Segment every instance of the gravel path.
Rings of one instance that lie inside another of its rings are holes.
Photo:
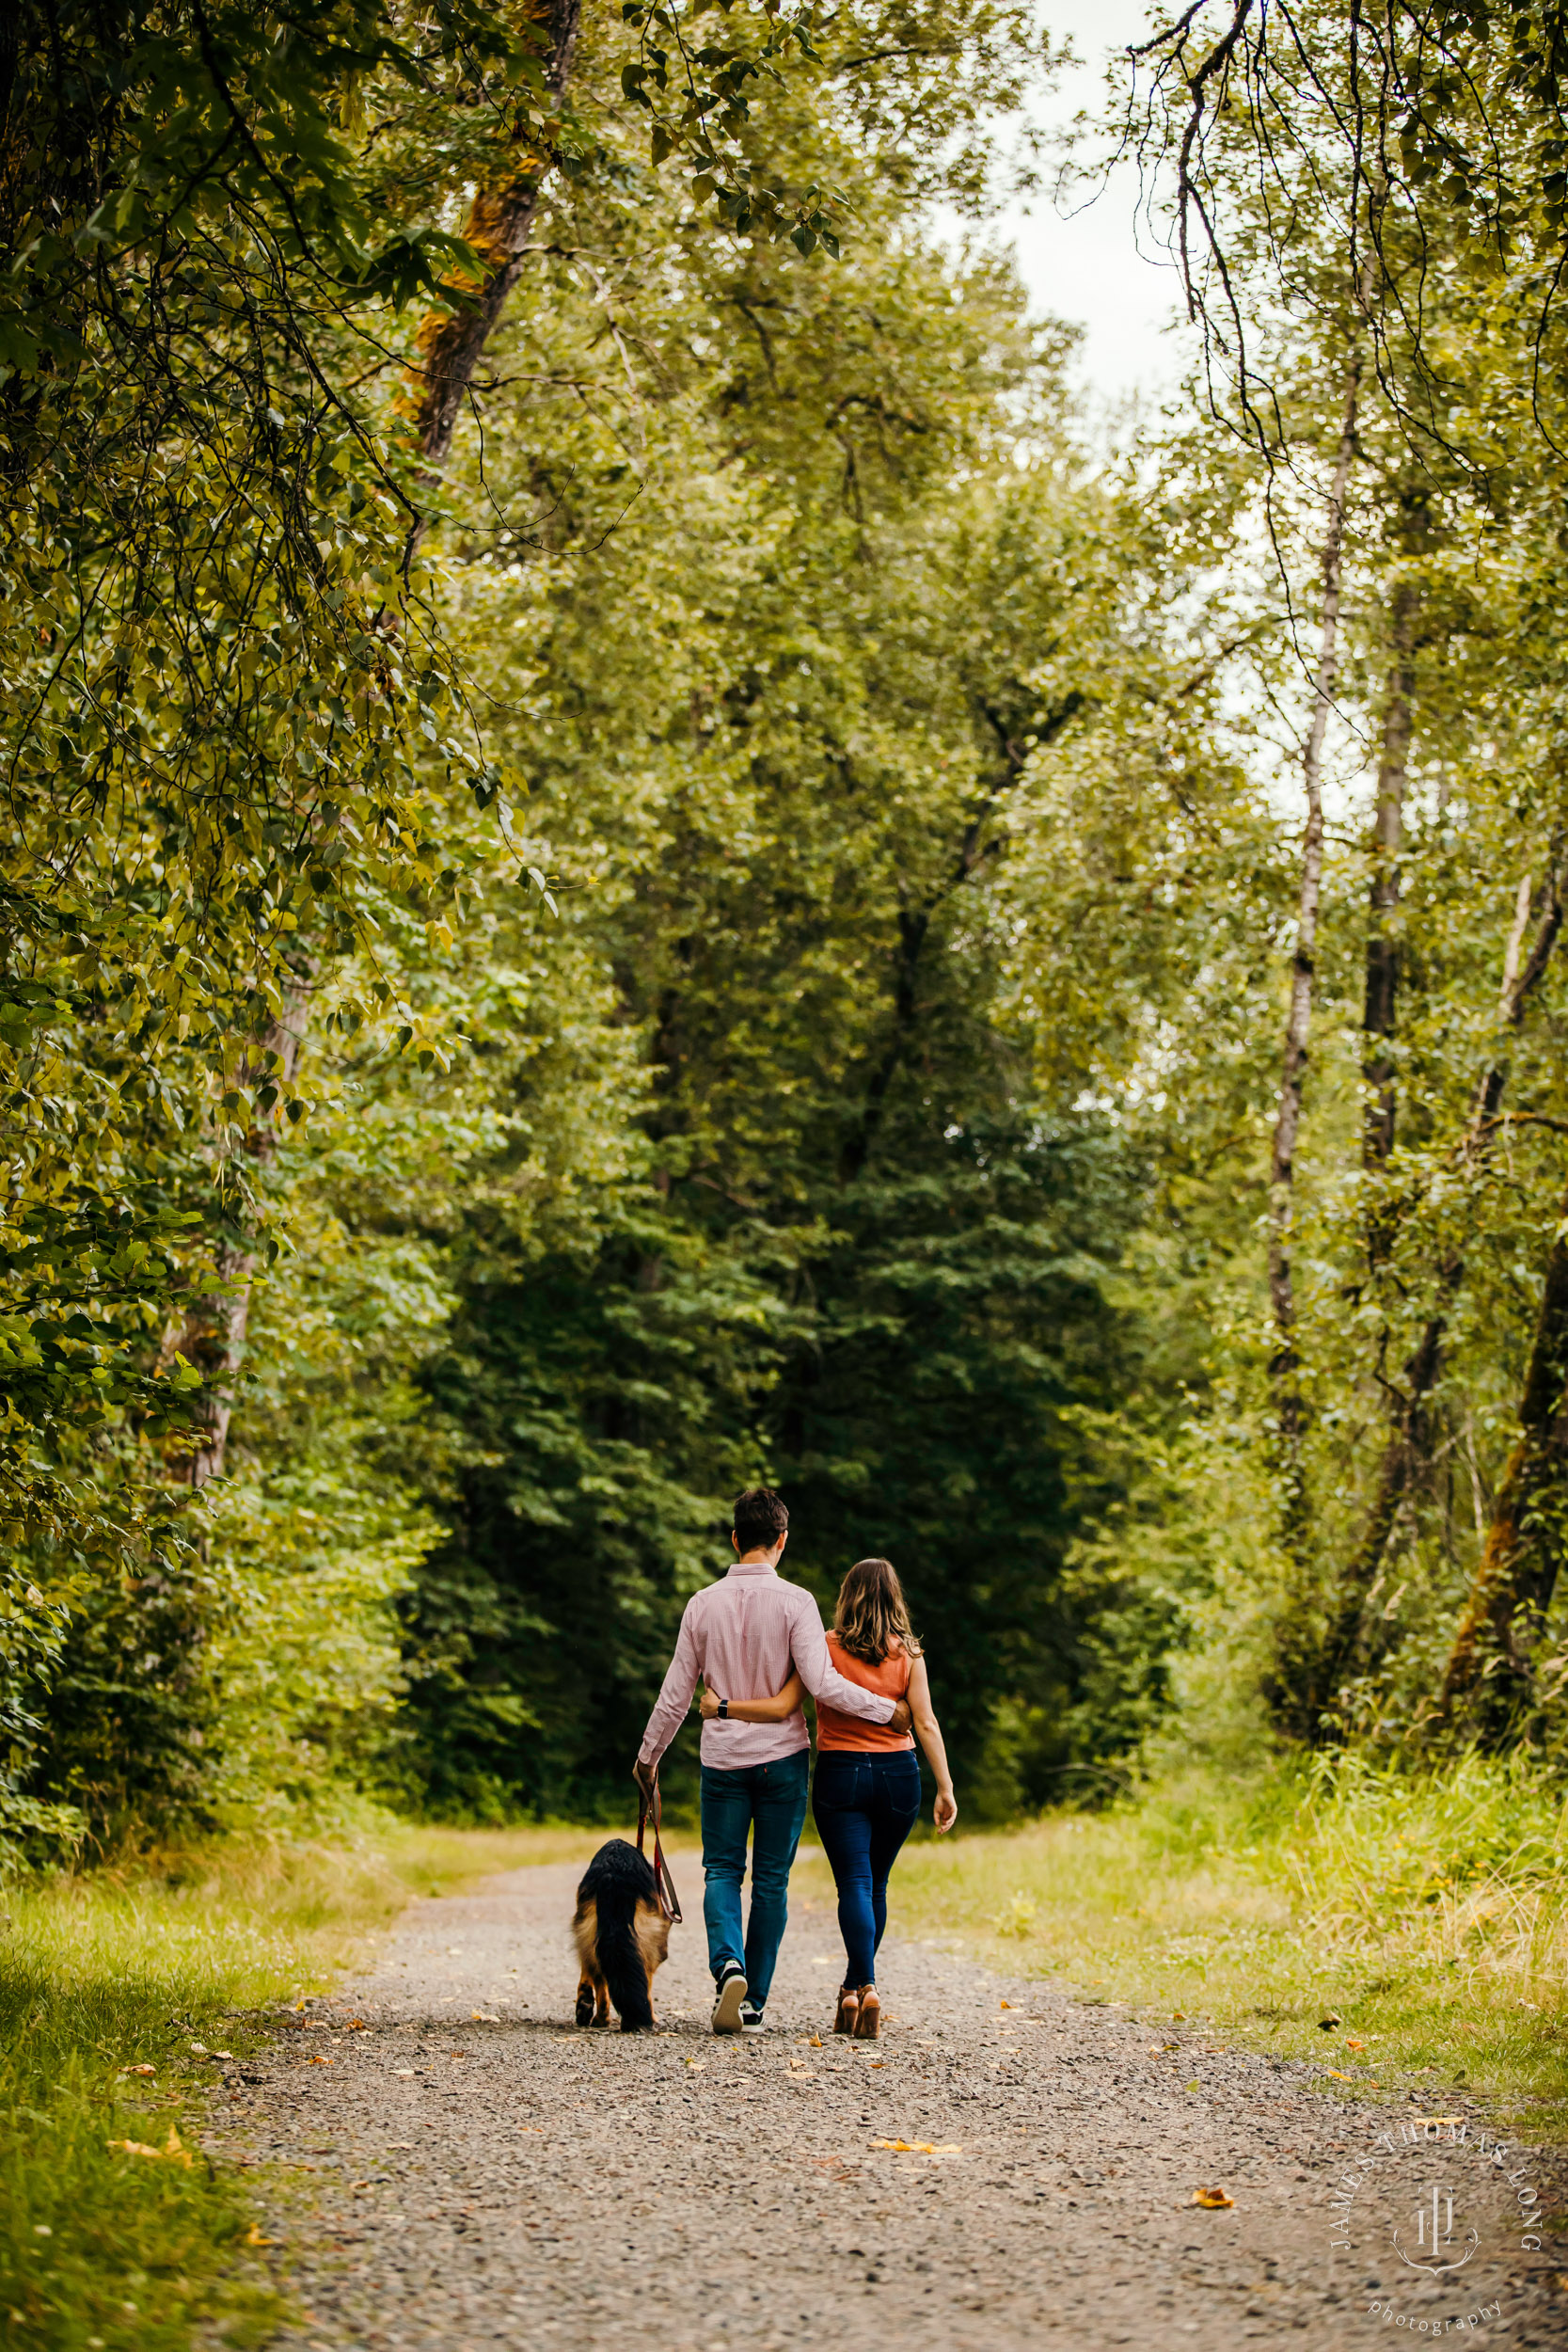
[[[507,1874],[469,1896],[415,1903],[353,1997],[318,2002],[261,2057],[232,2070],[211,2151],[254,2164],[271,2261],[308,2313],[278,2347],[446,2352],[583,2342],[596,2352],[768,2352],[769,2347],[1188,2345],[1216,2352],[1295,2331],[1329,2346],[1453,2331],[1519,2346],[1568,2344],[1568,2243],[1518,2249],[1529,2197],[1567,2227],[1568,2180],[1537,2156],[1489,2163],[1478,2109],[1465,2110],[1470,2136],[1339,2103],[1309,2065],[1260,2058],[1035,1983],[1009,1983],[938,1948],[890,1938],[880,1970],[885,2033],[879,2045],[834,2042],[828,2030],[840,1955],[832,1911],[796,1901],[764,2036],[714,2039],[700,1917],[676,1930],[654,1994],[661,2031],[641,2037],[574,2029],[567,1931],[577,1868],[537,1867]],[[1443,2260],[1480,2241],[1461,2269],[1435,2278],[1402,2262],[1392,2236],[1419,2257],[1433,2187],[1457,2199]],[[700,1870],[689,1853],[675,1864],[690,1915],[700,1910]],[[1194,2209],[1193,2191],[1216,2184],[1235,2201],[1224,2210]]]

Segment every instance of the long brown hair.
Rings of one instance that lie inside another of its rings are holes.
[[[914,1636],[899,1578],[890,1561],[874,1556],[857,1562],[845,1578],[837,1601],[833,1628],[845,1651],[867,1664],[880,1664],[896,1642],[911,1660],[921,1656],[921,1645]]]

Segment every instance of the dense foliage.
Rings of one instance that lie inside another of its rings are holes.
[[[1049,52],[1024,11],[978,0],[843,9],[404,10],[360,1],[293,14],[24,7],[2,56],[0,424],[5,1156],[0,1719],[5,1835],[108,1840],[181,1817],[283,1822],[354,1785],[451,1814],[611,1810],[686,1595],[724,1562],[727,1496],[766,1476],[796,1511],[791,1565],[823,1596],[859,1552],[887,1550],[910,1582],[963,1785],[994,1815],[1114,1782],[1172,1707],[1294,1741],[1559,1743],[1568,1336],[1558,934],[1568,880],[1556,400],[1561,225],[1555,21],[1412,11],[1368,39],[1354,10],[1194,11],[1137,68],[1131,121],[1185,239],[1201,326],[1192,399],[1113,453],[1074,415],[1064,330],[1030,318],[1007,258],[937,237],[932,201],[982,215],[1012,169],[993,136]]]

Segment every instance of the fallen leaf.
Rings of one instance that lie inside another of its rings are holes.
[[[392,2070],[395,2075],[402,2078],[411,2078],[415,2071],[410,2067],[402,2067]]]
[[[141,2063],[125,2067],[119,2070],[122,2075],[139,2077],[153,2077],[157,2070],[152,2064]]]
[[[1328,2069],[1324,2071],[1331,2079],[1347,2080],[1352,2079],[1348,2074],[1340,2070]]]
[[[218,2059],[232,2061],[234,2054],[230,2050],[221,2049],[214,2052],[210,2055]]]
[[[1011,2009],[1014,2005],[1006,1999],[1002,1999],[999,2004],[1000,2009],[1006,2010]]]
[[[356,2017],[347,2021],[343,2027],[345,2031],[367,2029],[367,2023],[364,2019]]]
[[[500,2022],[499,2016],[475,2010],[471,2013],[472,2021],[497,2024]]]
[[[188,2046],[194,2054],[204,2056],[209,2055],[206,2045],[198,2041],[193,2040]]]
[[[1323,2030],[1330,2030],[1343,2022],[1338,2013],[1330,2011],[1320,2020],[1320,2027]]]
[[[1196,2093],[1200,2091],[1200,2083],[1195,2079],[1186,2085],[1187,2092],[1192,2093]]]
[[[167,2159],[180,2162],[188,2169],[192,2164],[192,2155],[182,2145],[176,2128],[171,2124],[167,2140],[162,2153]]]
[[[331,2058],[318,2053],[313,2053],[306,2062],[317,2065],[329,2066],[335,2062]]]
[[[261,2248],[274,2246],[279,2242],[276,2239],[262,2235],[258,2224],[253,2223],[244,2242],[247,2246]]]
[[[820,2036],[814,2036],[810,2038],[810,2042],[809,2046],[816,2048],[821,2048],[823,2045]]]
[[[112,2139],[106,2143],[110,2151],[157,2159],[161,2153],[156,2147],[129,2139]]]
[[[1347,2037],[1344,2046],[1348,2050],[1359,2050],[1365,2047],[1364,2039],[1357,2037]]]
[[[1229,2209],[1233,2206],[1234,2201],[1221,2186],[1196,2188],[1190,2201],[1193,2205],[1207,2210]]]
[[[1465,2119],[1460,2116],[1419,2116],[1409,2119],[1413,2124],[1423,2127],[1440,2127],[1454,2128],[1461,2125]]]
[[[875,2148],[895,2153],[916,2153],[930,2155],[961,2153],[961,2144],[919,2142],[913,2143],[901,2139],[881,2139],[871,2143]]]

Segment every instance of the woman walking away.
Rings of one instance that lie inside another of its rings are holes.
[[[833,2031],[871,2040],[879,2032],[879,2006],[875,1979],[875,1955],[886,1928],[887,1876],[920,1811],[920,1773],[911,1736],[863,1721],[817,1702],[817,1758],[812,1804],[817,1831],[833,1870],[847,1964]],[[908,1699],[915,1732],[937,1780],[934,1820],[940,1834],[952,1828],[958,1810],[942,1736],[931,1707],[927,1669],[912,1629],[897,1573],[885,1558],[858,1562],[844,1580],[828,1645],[833,1665],[845,1678],[878,1693]],[[768,1720],[799,1703],[799,1685],[792,1681],[772,1699],[730,1704],[727,1711],[745,1720]],[[718,1698],[705,1692],[703,1713],[718,1712]]]

